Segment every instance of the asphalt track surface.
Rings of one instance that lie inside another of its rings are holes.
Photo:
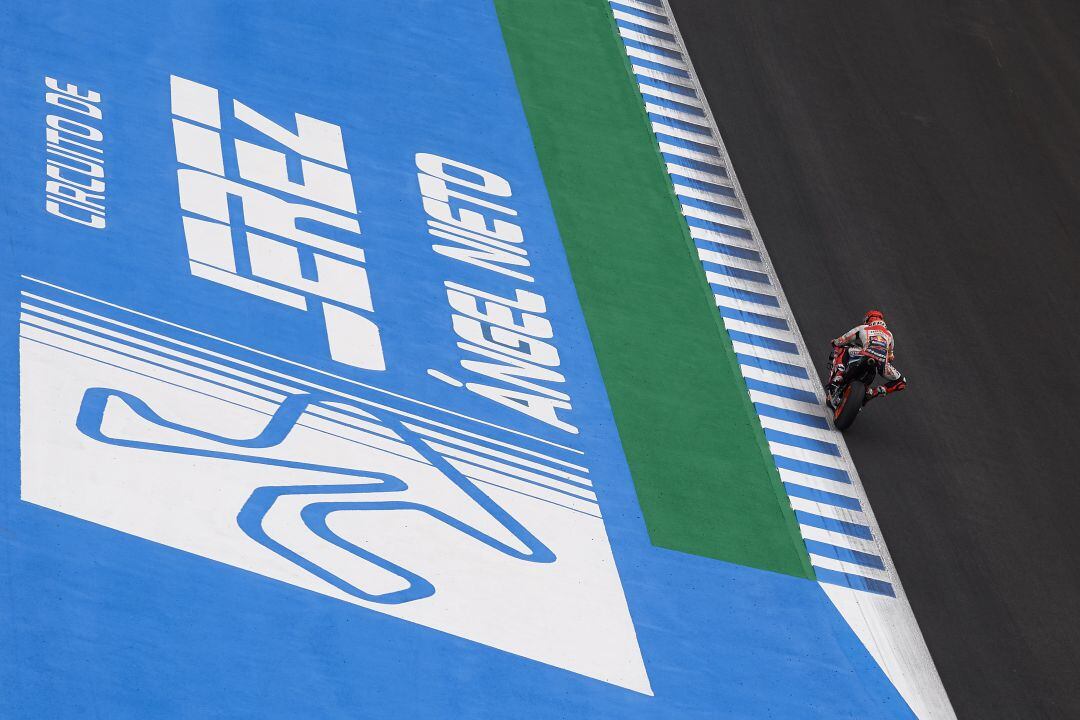
[[[909,391],[872,404],[846,438],[949,696],[961,718],[1079,718],[1080,586],[1076,409],[1080,395],[1076,310],[1080,303],[1080,5],[1072,2],[844,2],[672,0],[673,9],[760,229],[808,345],[821,346],[856,322],[867,307],[882,307],[898,339],[897,364],[910,380]]]

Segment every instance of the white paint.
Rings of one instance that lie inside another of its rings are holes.
[[[752,241],[742,238],[723,233],[692,226],[690,229],[690,234],[692,238],[717,242],[741,248],[750,249],[754,248]],[[669,166],[669,169],[673,167],[677,168],[677,166]]]
[[[651,690],[603,523],[587,490],[577,489],[578,499],[524,482],[524,478],[543,477],[552,489],[564,481],[503,463],[508,472],[469,467],[470,474],[483,475],[511,489],[485,483],[483,491],[557,554],[555,563],[532,563],[504,554],[424,514],[412,510],[340,511],[327,518],[333,532],[424,577],[437,588],[433,596],[393,605],[362,600],[335,587],[247,536],[236,524],[236,515],[256,487],[275,485],[370,484],[362,477],[108,445],[86,437],[73,425],[87,387],[114,388],[135,394],[167,419],[230,437],[254,436],[265,425],[277,399],[254,395],[246,382],[173,359],[171,368],[149,364],[161,358],[142,350],[123,357],[116,342],[76,331],[72,339],[24,325],[21,346],[22,499],[36,504],[347,602],[580,674],[646,694]],[[263,449],[238,448],[150,424],[115,399],[106,407],[104,429],[109,436],[381,472],[407,480],[408,490],[363,494],[362,499],[399,498],[436,508],[515,548],[523,545],[477,502],[396,437],[333,422],[334,410],[305,414],[280,445]],[[299,504],[322,496],[287,496],[278,500],[264,518],[263,527],[273,539],[370,592],[399,590],[403,579],[323,540],[298,520]],[[325,500],[356,500],[358,495],[326,495]]]
[[[790,331],[766,326],[725,317],[724,320],[725,327],[730,331],[737,331],[768,338],[794,343],[794,336]],[[757,272],[762,272],[763,268],[758,264]]]
[[[632,58],[637,58],[664,65],[676,69],[685,71],[686,67],[680,60],[656,53],[653,53],[643,49],[628,47],[626,49],[628,55]]]
[[[649,35],[641,33],[626,28],[618,27],[620,36],[626,39],[648,44],[665,49],[678,51],[677,45],[669,41]]]
[[[674,85],[685,87],[692,90],[692,80],[678,75],[643,66],[636,64],[632,63],[632,67],[635,73],[657,80]]]
[[[637,15],[626,13],[617,9],[613,9],[614,16],[618,19],[638,25],[670,34],[672,29],[666,23],[651,20]],[[655,7],[651,11],[655,13]]]
[[[305,371],[346,383],[351,386],[383,395],[421,407],[435,410],[534,440],[582,456],[583,451],[519,431],[482,420],[375,386],[304,364],[186,326],[168,320],[26,275],[20,275],[24,280],[94,302],[104,307],[108,307],[170,327],[181,330],[305,370]],[[417,416],[350,395],[350,399],[389,411],[397,415],[416,418]],[[306,388],[336,392],[316,383],[304,383]],[[271,371],[266,371],[280,377],[290,377]],[[458,432],[469,434],[466,430]]]
[[[727,205],[733,207],[742,207],[738,199],[725,195],[718,194],[681,184],[675,183],[674,188],[676,194],[688,197]],[[657,123],[653,123],[654,128],[657,127]],[[708,138],[701,141],[708,142]]]
[[[654,132],[661,133],[687,140],[697,142],[709,142],[708,136],[704,136],[695,131],[687,130],[660,122],[654,120],[650,123]]]
[[[747,365],[741,365],[740,368],[745,378],[751,378],[775,384],[810,392],[814,392],[814,387],[810,381],[806,379],[794,377]]]
[[[805,540],[814,540],[874,555],[878,554],[877,544],[872,540],[868,540],[811,526],[801,525],[800,529]],[[889,567],[888,559],[883,559],[885,566]]]
[[[671,108],[646,102],[645,107],[648,112],[690,123],[700,126],[707,130],[706,121],[702,116],[682,112]]]
[[[216,89],[176,76],[170,76],[171,101],[174,114],[214,128],[220,128],[221,124],[218,93]]]
[[[852,574],[859,575],[886,582],[890,581],[888,571],[859,564],[842,561],[830,556],[826,556],[810,553],[811,563],[816,567]]]

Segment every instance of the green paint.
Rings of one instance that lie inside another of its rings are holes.
[[[808,578],[814,577],[799,532],[719,315],[673,193],[607,3],[602,0],[494,0],[542,170],[652,543],[676,550]]]

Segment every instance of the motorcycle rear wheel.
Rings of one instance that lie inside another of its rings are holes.
[[[853,380],[843,389],[841,403],[834,411],[834,423],[837,430],[847,430],[854,422],[863,406],[866,390],[866,386],[861,381]]]

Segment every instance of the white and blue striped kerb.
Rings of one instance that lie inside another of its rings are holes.
[[[727,155],[688,58],[662,0],[611,0],[610,5],[667,170],[728,333],[819,581],[895,598],[894,579],[887,566],[886,553],[843,440],[830,421],[812,363],[728,161]]]

